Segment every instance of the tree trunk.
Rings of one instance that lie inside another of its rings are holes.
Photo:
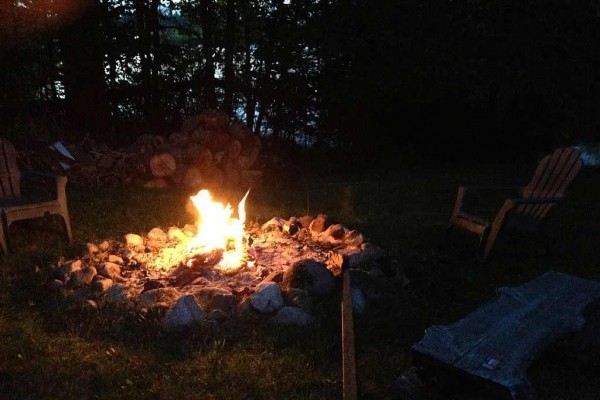
[[[216,95],[214,55],[214,48],[213,39],[214,29],[213,20],[214,16],[212,8],[212,0],[200,0],[201,10],[202,38],[202,49],[205,60],[203,86],[201,93],[200,104],[202,109],[216,109]]]
[[[226,5],[225,47],[224,74],[224,94],[223,111],[229,116],[233,115],[233,96],[235,76],[234,69],[235,39],[236,17],[235,10],[236,4],[236,0],[227,0]]]
[[[253,91],[253,81],[251,73],[252,64],[251,59],[251,36],[252,8],[250,0],[244,0],[244,31],[245,53],[244,67],[243,71],[244,77],[244,94],[246,102],[246,106],[245,110],[246,116],[246,124],[252,131],[254,128],[254,124],[256,108],[256,100]]]
[[[102,46],[97,45],[102,42],[99,26],[100,8],[98,2],[91,0],[84,0],[86,9],[80,18],[61,31],[60,37],[62,52],[66,113],[68,124],[67,129],[71,135],[83,135],[84,130],[90,132],[94,138],[105,141],[104,135],[108,132],[111,127],[109,107],[105,87]]]
[[[143,111],[146,121],[149,121],[152,114],[152,105],[153,101],[152,96],[151,80],[152,68],[152,63],[150,53],[149,21],[147,5],[145,0],[134,0],[135,10],[135,14],[137,33],[139,38],[138,45],[138,52],[141,62],[142,89],[143,91]]]
[[[151,113],[151,122],[154,127],[162,132],[165,125],[163,108],[161,107],[160,84],[161,59],[160,26],[160,14],[159,10],[160,2],[159,0],[152,0],[149,18],[150,21],[149,28],[152,34],[151,42],[152,48],[151,83],[152,96]]]

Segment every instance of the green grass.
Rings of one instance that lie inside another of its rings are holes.
[[[187,193],[131,189],[68,187],[75,244],[69,245],[61,238],[59,221],[55,218],[15,223],[11,232],[16,253],[0,256],[0,399],[341,399],[341,358],[339,300],[335,297],[318,304],[325,318],[316,328],[276,329],[258,320],[225,323],[218,331],[199,327],[183,334],[166,334],[159,329],[160,313],[145,315],[115,307],[87,308],[58,300],[42,285],[48,277],[49,266],[63,256],[70,259],[82,254],[86,241],[119,240],[128,232],[143,234],[153,227],[183,226],[195,219],[185,211]],[[452,323],[494,296],[497,286],[519,285],[550,269],[567,272],[584,278],[600,280],[600,260],[596,255],[600,237],[600,170],[584,169],[571,188],[568,200],[557,211],[548,227],[548,241],[552,243],[553,253],[548,255],[538,241],[500,237],[488,263],[481,268],[472,262],[478,239],[468,233],[455,232],[448,243],[443,238],[458,184],[520,184],[531,172],[532,166],[491,165],[481,168],[412,167],[402,171],[369,170],[352,176],[312,174],[298,170],[286,178],[271,179],[262,187],[251,192],[248,202],[249,219],[263,223],[271,217],[326,213],[350,228],[360,229],[370,241],[389,251],[410,278],[410,284],[398,290],[397,297],[355,321],[358,384],[360,399],[382,399],[391,383],[410,365],[410,346],[421,338],[429,325]],[[581,364],[559,349],[543,357],[529,372],[540,399],[596,399],[600,389],[597,367]],[[221,197],[234,204],[244,195],[242,191],[223,193]]]

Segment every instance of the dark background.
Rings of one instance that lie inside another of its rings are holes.
[[[76,144],[86,135],[110,146],[126,145],[143,133],[168,134],[177,130],[185,118],[207,108],[220,109],[250,125],[274,151],[302,152],[356,163],[377,161],[400,163],[418,160],[461,161],[530,159],[559,145],[594,143],[600,141],[600,85],[600,2],[589,0],[454,1],[448,0],[323,0],[319,1],[279,0],[185,0],[181,1],[137,0],[23,0],[2,2],[0,41],[0,134],[18,142],[62,139]]]

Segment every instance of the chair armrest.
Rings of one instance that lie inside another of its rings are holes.
[[[21,179],[40,178],[56,179],[61,176],[51,172],[42,171],[28,170],[23,170],[25,171],[21,171]]]
[[[521,205],[525,205],[548,204],[557,204],[563,200],[563,198],[512,198],[506,201],[511,201],[514,206]]]
[[[522,190],[522,186],[511,185],[511,186],[506,185],[486,186],[472,186],[463,185],[459,186],[454,208],[452,215],[455,216],[459,214],[465,207],[468,197],[469,204],[473,202],[476,192],[512,192],[513,195],[517,194],[518,196],[520,190]],[[469,195],[470,192],[473,195]]]
[[[461,185],[462,189],[463,187],[465,191],[516,191],[521,190],[524,186],[516,185],[490,185],[480,186],[468,185],[470,186],[465,185]]]

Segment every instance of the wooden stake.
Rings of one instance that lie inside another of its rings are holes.
[[[343,288],[341,309],[342,329],[343,385],[343,400],[357,400],[357,395],[354,339],[353,320],[353,312],[351,292],[351,282],[349,269],[345,269],[343,264]]]

